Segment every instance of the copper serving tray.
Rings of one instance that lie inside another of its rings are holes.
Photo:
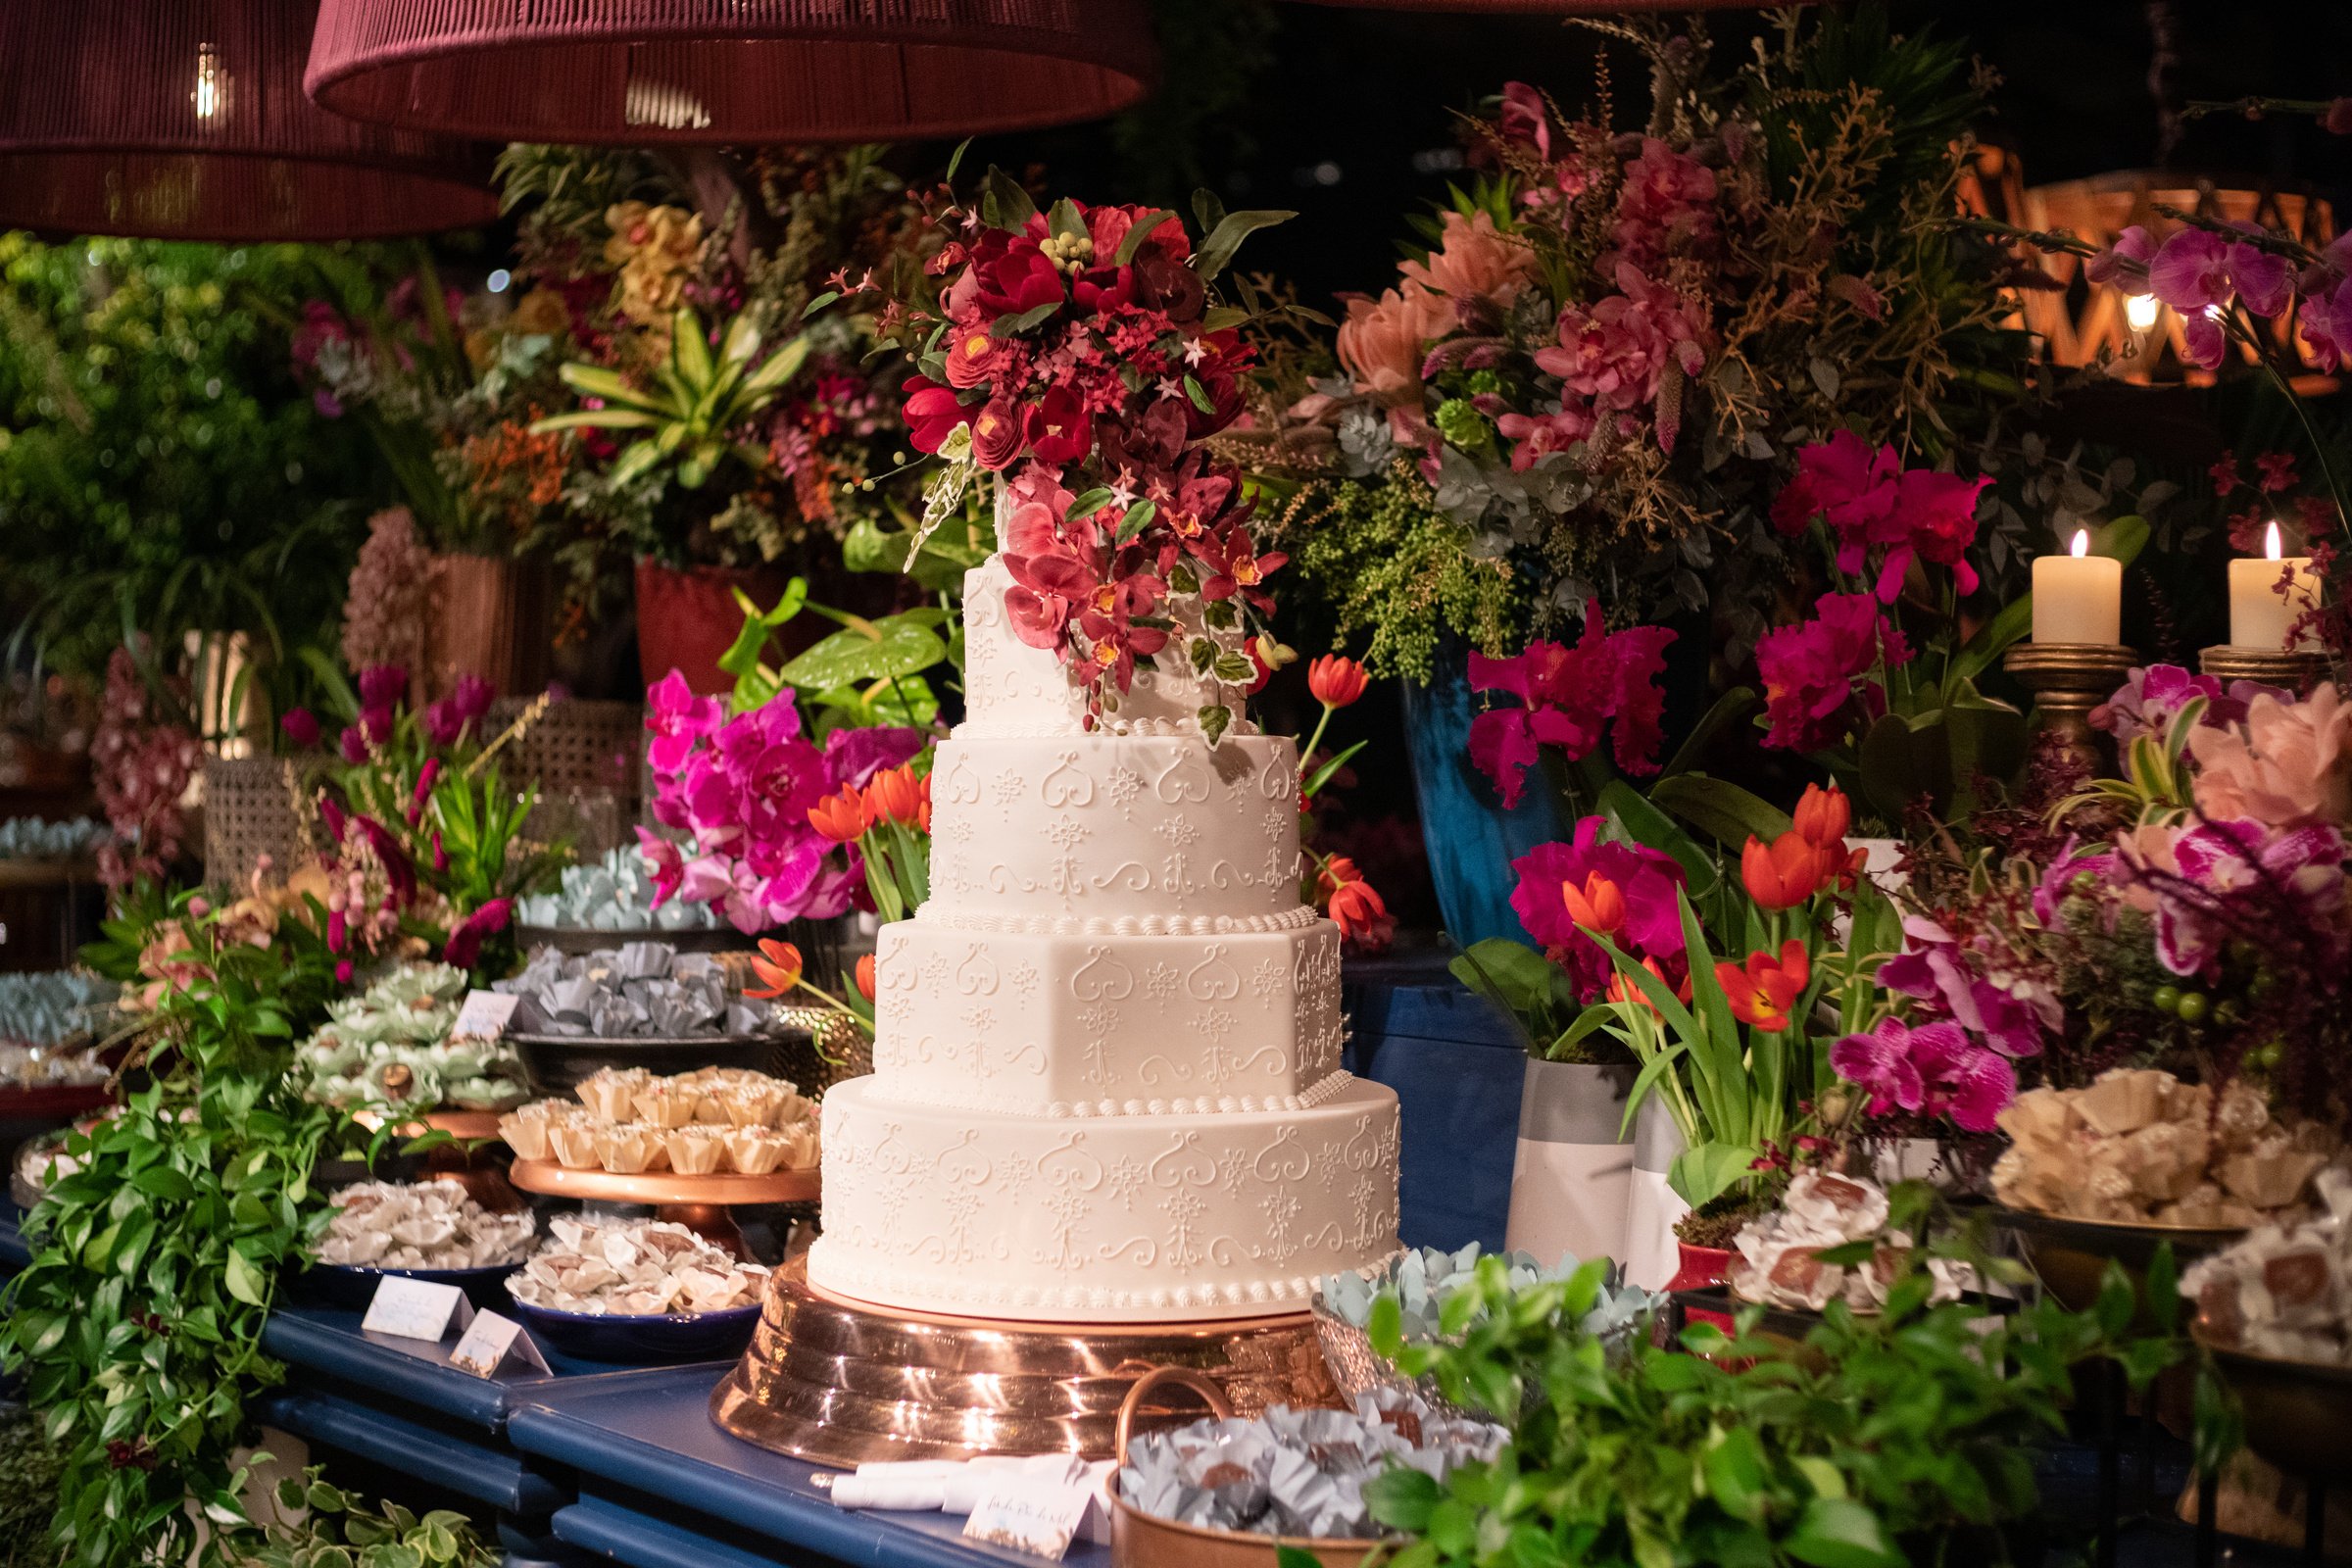
[[[1206,1376],[1246,1414],[1274,1404],[1336,1405],[1339,1400],[1306,1312],[1177,1325],[1061,1325],[956,1317],[881,1307],[819,1291],[808,1283],[805,1259],[793,1259],[773,1276],[751,1348],[711,1396],[712,1417],[733,1436],[817,1463],[845,1467],[865,1461],[1069,1451],[1099,1458],[1112,1455],[1119,1410],[1140,1377],[1159,1366],[1176,1365]],[[1190,1399],[1143,1406],[1146,1420],[1193,1418],[1200,1407]]]
[[[796,1203],[815,1200],[819,1193],[819,1170],[814,1166],[755,1176],[731,1173],[691,1176],[668,1172],[627,1174],[566,1167],[553,1160],[517,1159],[508,1175],[512,1185],[522,1191],[581,1200],[666,1205],[739,1205]]]

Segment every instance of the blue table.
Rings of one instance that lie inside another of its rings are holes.
[[[961,1540],[962,1518],[934,1514],[852,1512],[836,1508],[808,1482],[816,1468],[750,1445],[723,1433],[708,1414],[713,1369],[687,1368],[625,1379],[603,1377],[559,1380],[541,1386],[508,1424],[512,1444],[535,1464],[565,1477],[578,1499],[554,1513],[551,1533],[563,1544],[644,1568],[679,1568],[826,1559],[880,1568],[1003,1568],[1035,1560]],[[1107,1568],[1108,1547],[1080,1544],[1064,1559],[1076,1568]]]

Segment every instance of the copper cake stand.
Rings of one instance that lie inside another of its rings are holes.
[[[657,1219],[684,1225],[714,1245],[744,1256],[741,1234],[727,1211],[730,1206],[814,1203],[820,1193],[819,1171],[815,1166],[758,1175],[727,1173],[692,1176],[668,1172],[623,1174],[595,1169],[566,1167],[554,1160],[515,1159],[507,1179],[523,1192],[584,1200],[655,1205]]]
[[[1134,1383],[1156,1367],[1177,1366],[1206,1374],[1245,1416],[1278,1403],[1336,1406],[1341,1400],[1326,1368],[1312,1320],[1306,1312],[1177,1325],[1054,1325],[944,1316],[870,1305],[815,1289],[808,1282],[805,1258],[795,1258],[773,1275],[752,1347],[710,1397],[712,1419],[736,1437],[816,1464],[848,1468],[863,1461],[1072,1452],[1094,1459],[1112,1456],[1120,1405]],[[1198,1398],[1181,1394],[1145,1400],[1139,1418],[1153,1425],[1201,1415]]]

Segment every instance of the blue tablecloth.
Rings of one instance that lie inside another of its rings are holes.
[[[1508,1018],[1447,975],[1440,954],[1349,961],[1344,983],[1351,1029],[1346,1061],[1352,1072],[1395,1089],[1403,1106],[1400,1161],[1401,1236],[1408,1245],[1456,1249],[1474,1240],[1490,1250],[1502,1247],[1526,1054]]]

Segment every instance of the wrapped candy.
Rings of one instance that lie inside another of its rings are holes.
[[[726,1159],[727,1150],[719,1129],[707,1126],[692,1126],[668,1131],[662,1136],[671,1169],[681,1175],[696,1176],[715,1173]]]
[[[519,1107],[501,1116],[498,1122],[498,1132],[521,1159],[543,1160],[549,1157],[549,1130],[556,1102],[536,1102]]]
[[[605,1068],[575,1086],[582,1104],[541,1101],[503,1117],[500,1130],[522,1158],[551,1157],[567,1167],[632,1174],[669,1170],[688,1176],[714,1175],[729,1169],[754,1176],[811,1167],[819,1158],[814,1103],[799,1096],[789,1082],[743,1068],[707,1068],[661,1078],[645,1070]]]
[[[2020,1096],[1999,1114],[1998,1124],[2013,1142],[1992,1167],[1993,1192],[2014,1208],[2110,1223],[2153,1223],[2200,1228],[2240,1228],[2295,1214],[2307,1203],[2313,1177],[2342,1153],[2342,1138],[2317,1121],[2287,1126],[2275,1120],[2263,1093],[2248,1083],[2234,1081],[2218,1093],[2153,1069],[2117,1068],[2079,1090],[2035,1089]]]
[[[652,1083],[652,1075],[643,1068],[619,1069],[606,1067],[599,1069],[575,1086],[574,1093],[591,1113],[603,1120],[628,1120],[632,1114],[635,1097]]]
[[[318,1259],[324,1263],[386,1269],[456,1269],[497,1266],[520,1261],[528,1252],[534,1232],[533,1216],[527,1211],[502,1212],[482,1208],[461,1184],[449,1180],[409,1184],[367,1182],[334,1194],[335,1213],[318,1248]]]
[[[598,1144],[598,1131],[601,1124],[579,1119],[575,1121],[551,1122],[548,1128],[548,1144],[551,1154],[563,1166],[573,1169],[603,1169]]]
[[[660,1130],[642,1124],[617,1123],[600,1125],[593,1136],[599,1160],[605,1170],[617,1174],[640,1174],[664,1168],[667,1163],[667,1152]]]
[[[2216,1344],[2261,1355],[2352,1366],[2352,1173],[2339,1166],[2322,1171],[2314,1182],[2325,1208],[2322,1217],[2300,1224],[2260,1226],[2231,1248],[2198,1261],[2181,1277],[2180,1293],[2196,1303],[2200,1335]]]
[[[525,896],[516,902],[516,920],[526,926],[612,931],[709,929],[719,923],[716,906],[674,898],[656,909],[657,886],[640,847],[632,844],[613,848],[597,860],[564,868],[558,893]]]
[[[787,1157],[793,1151],[785,1135],[766,1128],[731,1128],[723,1134],[728,1159],[735,1170],[746,1175],[764,1175],[786,1167]]]
[[[687,1038],[766,1033],[772,1028],[767,1011],[745,1004],[725,968],[710,955],[680,954],[661,942],[631,941],[612,950],[568,956],[548,946],[534,951],[520,973],[495,983],[495,989],[519,997],[512,1027],[521,1034],[607,1038]]]
[[[444,1105],[498,1110],[519,1103],[528,1094],[517,1054],[505,1042],[449,1038],[466,991],[466,974],[448,964],[399,965],[358,995],[329,1004],[329,1020],[296,1051],[298,1068],[307,1075],[309,1098],[332,1104],[391,1103],[422,1108]]]
[[[667,1129],[684,1127],[694,1122],[700,1096],[694,1089],[673,1087],[669,1082],[658,1080],[639,1091],[631,1100],[637,1119],[657,1128]]]
[[[740,1262],[682,1226],[665,1222],[604,1220],[567,1213],[551,1218],[549,1237],[507,1287],[518,1301],[544,1309],[597,1315],[645,1315],[714,1312],[759,1303],[770,1272],[762,1265]]]
[[[1202,1528],[1298,1538],[1369,1539],[1382,1533],[1363,1502],[1363,1486],[1395,1464],[1409,1465],[1441,1481],[1461,1463],[1492,1460],[1509,1439],[1506,1429],[1489,1422],[1448,1416],[1408,1394],[1382,1389],[1360,1395],[1352,1410],[1299,1409],[1277,1405],[1255,1419],[1200,1420],[1180,1429],[1150,1434],[1131,1442],[1119,1478],[1119,1495],[1132,1506],[1153,1516]]]
[[[1733,1293],[1744,1299],[1787,1308],[1819,1311],[1832,1299],[1841,1298],[1856,1311],[1876,1311],[1884,1306],[1888,1289],[1903,1269],[1910,1244],[1903,1237],[1881,1238],[1889,1215],[1886,1195],[1875,1182],[1809,1169],[1792,1177],[1780,1208],[1743,1226],[1736,1239],[1727,1280]],[[1931,1301],[1956,1300],[1963,1287],[1963,1271],[1942,1259],[1930,1259]],[[1824,1262],[1820,1253],[1864,1241],[1880,1242],[1870,1258],[1856,1267]]]

